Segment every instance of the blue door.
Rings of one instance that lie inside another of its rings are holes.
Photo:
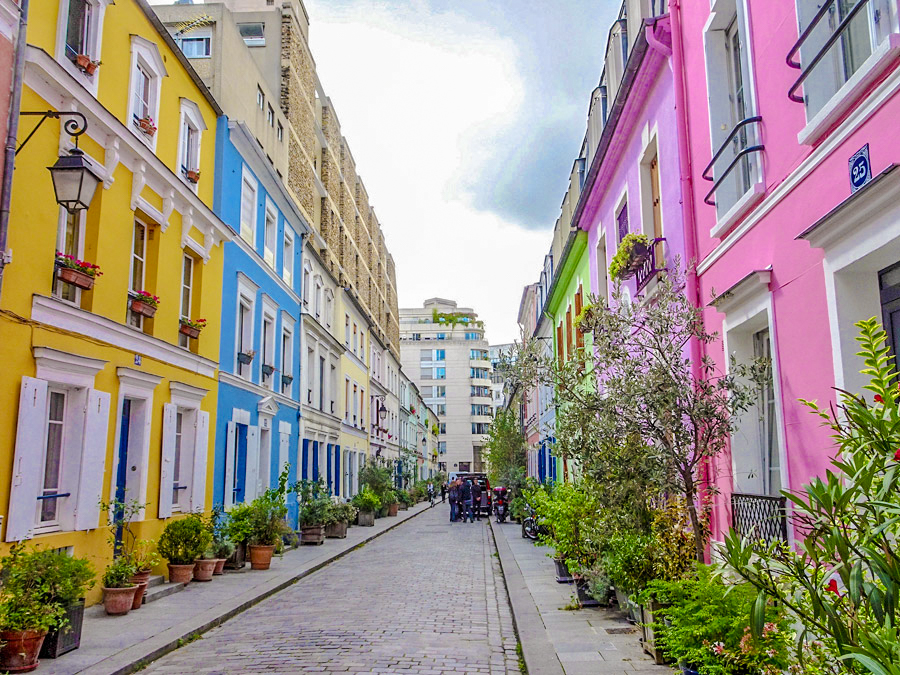
[[[334,445],[329,443],[326,447],[326,486],[329,494],[333,492],[332,488],[333,484],[332,456]]]
[[[245,487],[247,456],[248,425],[242,424],[236,424],[236,431],[235,468],[235,481],[233,489],[234,497],[234,503],[243,503],[245,495]]]
[[[308,471],[309,451],[310,441],[307,439],[302,439],[302,470],[300,475],[303,480],[307,480],[309,478]]]
[[[334,494],[339,497],[341,493],[342,476],[341,473],[341,446],[335,444],[334,449],[334,487],[335,485]]]
[[[131,400],[126,398],[123,401],[120,428],[120,433],[117,452],[117,464],[115,498],[116,504],[114,517],[116,524],[114,551],[117,556],[121,551],[123,536],[123,519],[124,515],[123,508],[125,502],[128,464],[128,441],[130,429]]]
[[[317,482],[320,478],[319,467],[319,447],[320,443],[317,441],[312,441],[313,451],[313,480]]]

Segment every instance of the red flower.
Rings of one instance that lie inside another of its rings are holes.
[[[838,584],[835,578],[830,580],[829,584],[825,587],[825,591],[833,593],[839,597],[842,596],[841,595],[838,589]]]
[[[899,447],[895,453],[894,458],[894,459],[898,461],[900,461],[900,449]]]
[[[875,402],[876,402],[883,405],[884,401],[882,396],[878,394],[877,393],[874,397]]]

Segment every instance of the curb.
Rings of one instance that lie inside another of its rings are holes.
[[[514,627],[518,637],[527,670],[534,675],[564,675],[564,671],[553,646],[548,637],[540,614],[528,589],[523,575],[503,533],[497,531],[498,525],[490,518],[491,530],[510,604]]]
[[[308,568],[304,569],[287,579],[273,580],[272,585],[256,589],[253,596],[245,601],[224,611],[220,611],[214,608],[205,614],[195,617],[194,625],[187,626],[179,624],[108,657],[78,672],[90,675],[129,675],[146,667],[154,661],[171,652],[280,591],[288,587],[409,521],[430,509],[427,505],[403,519],[368,537],[350,548],[336,553],[332,556]],[[123,666],[121,660],[128,660]],[[132,651],[137,653],[129,656]]]

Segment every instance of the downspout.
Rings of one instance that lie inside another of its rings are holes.
[[[8,113],[8,130],[3,160],[4,172],[2,184],[0,188],[0,296],[2,296],[2,284],[5,267],[8,263],[7,252],[8,231],[18,126],[25,64],[25,54],[27,47],[26,37],[29,0],[20,0],[19,28],[17,33],[13,65],[13,78],[11,86],[10,105]]]
[[[685,277],[687,298],[698,308],[702,307],[696,268],[699,245],[697,238],[697,227],[694,200],[691,151],[688,139],[689,132],[686,101],[687,95],[685,75],[683,35],[681,21],[681,0],[670,0],[670,10],[672,34],[672,58],[674,75],[677,135],[681,188],[683,227],[685,235],[686,272]],[[693,377],[698,380],[702,377],[701,360],[703,356],[701,344],[695,339],[690,341],[690,354]],[[711,484],[712,474],[710,464],[706,461],[701,468],[701,484]],[[707,558],[710,553],[707,546]]]

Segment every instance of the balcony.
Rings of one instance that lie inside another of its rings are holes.
[[[663,245],[665,238],[656,238],[650,241],[650,254],[647,258],[635,273],[635,278],[637,286],[637,293],[641,292],[654,277],[660,272],[665,270],[665,261]]]
[[[750,161],[751,155],[764,151],[765,147],[761,142],[751,142],[751,138],[759,139],[759,128],[750,126],[760,124],[763,118],[757,115],[740,121],[734,127],[714,154],[711,160],[702,173],[702,178],[713,183],[703,202],[710,206],[715,206],[722,213],[726,211],[751,188],[753,183],[753,168]],[[732,150],[733,156],[723,170],[717,171],[717,164],[721,158],[728,159],[727,150]],[[724,200],[715,194],[723,186],[731,193]],[[731,175],[734,185],[723,185]],[[733,177],[732,173],[737,167],[741,172]]]
[[[777,497],[735,493],[731,494],[732,517],[732,528],[742,536],[754,541],[763,540],[767,545],[776,541],[788,542],[786,500],[784,496]]]

